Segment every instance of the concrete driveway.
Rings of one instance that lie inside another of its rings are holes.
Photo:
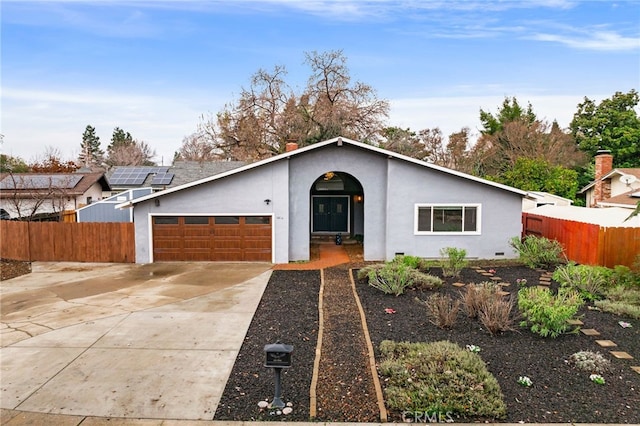
[[[166,263],[142,265],[67,263],[35,263],[31,274],[3,282],[0,288],[1,320],[0,348],[1,385],[0,408],[35,412],[86,416],[192,420],[212,418],[250,322],[271,274],[271,263]]]

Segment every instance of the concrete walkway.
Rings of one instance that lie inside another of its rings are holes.
[[[199,263],[193,264],[120,265],[57,264],[36,264],[32,274],[2,282],[2,346],[0,350],[1,384],[0,404],[1,412],[0,424],[102,424],[100,420],[83,421],[84,417],[106,418],[199,420],[212,419],[238,352],[271,273],[272,264],[239,264]]]

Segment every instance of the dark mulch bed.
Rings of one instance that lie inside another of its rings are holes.
[[[320,271],[274,271],[252,321],[227,383],[215,414],[215,420],[269,420],[277,417],[259,409],[258,402],[266,400],[272,402],[274,395],[274,371],[264,367],[265,357],[264,346],[278,341],[294,346],[292,357],[292,368],[282,370],[282,401],[293,404],[293,413],[286,416],[286,420],[309,420],[309,397],[318,333],[318,301],[320,285]]]
[[[640,322],[588,309],[582,309],[584,328],[596,328],[602,336],[592,337],[581,334],[566,334],[555,339],[539,337],[515,324],[516,330],[492,337],[476,320],[470,320],[462,312],[453,330],[441,330],[428,321],[423,307],[415,302],[415,296],[425,300],[431,292],[410,291],[399,297],[388,296],[358,281],[357,290],[366,315],[370,334],[377,356],[379,343],[387,339],[399,341],[429,341],[448,340],[464,346],[471,344],[481,347],[480,355],[500,384],[508,410],[506,422],[546,422],[640,423],[640,375],[631,370],[631,365],[640,365]],[[276,420],[305,421],[309,419],[309,396],[318,326],[317,312],[319,277],[318,271],[274,271],[251,325],[215,415],[215,420]],[[263,367],[263,346],[279,339],[294,346],[293,367],[283,374],[283,400],[293,402],[294,413],[284,416],[274,416],[258,408],[257,401],[273,399],[273,372]],[[611,369],[604,376],[606,384],[601,386],[591,382],[588,373],[573,369],[567,362],[570,355],[581,350],[599,351],[612,361]],[[517,292],[516,278],[526,278],[529,285],[537,285],[541,273],[521,266],[496,266],[496,275],[511,283],[505,290],[513,293]],[[367,420],[357,416],[360,407],[375,397],[368,391],[351,395],[349,405],[354,413],[344,412],[342,418],[316,418],[337,421],[357,418],[361,421],[378,422],[376,415]],[[459,279],[451,280],[439,291],[457,296],[460,289],[451,284],[456,281],[478,283],[486,279],[471,269],[465,269]],[[595,339],[611,339],[619,345],[612,349],[629,352],[635,360],[617,359],[610,355],[609,349],[598,346]],[[353,344],[328,348],[340,352],[341,359],[361,359],[359,354],[353,354]],[[526,389],[517,383],[518,376],[531,377],[534,386]],[[401,413],[390,412],[390,421],[403,421]],[[625,330],[617,324],[622,319],[634,326]],[[393,308],[397,313],[387,315],[384,308]],[[478,419],[455,418],[456,421],[473,421]],[[317,395],[328,399],[333,395]],[[342,377],[335,377],[338,384]]]
[[[31,263],[29,262],[0,258],[0,281],[4,281],[23,275],[31,273]]]
[[[640,321],[625,319],[634,326],[625,330],[617,324],[621,317],[587,309],[582,309],[584,328],[594,328],[602,334],[598,337],[585,336],[581,333],[563,335],[556,338],[543,338],[515,325],[516,331],[494,336],[484,330],[478,321],[469,319],[462,312],[453,330],[442,330],[430,323],[425,316],[425,309],[415,302],[415,296],[425,300],[430,292],[411,291],[399,297],[386,296],[363,283],[358,283],[358,292],[366,313],[371,338],[376,349],[382,340],[411,341],[428,341],[448,340],[465,347],[469,344],[481,346],[480,355],[501,386],[508,412],[505,422],[545,422],[640,423],[640,375],[629,368],[640,363]],[[566,361],[570,355],[581,350],[599,351],[612,362],[611,370],[604,375],[607,384],[599,386],[589,380],[589,374],[572,368]],[[503,289],[514,294],[518,289],[515,280],[525,278],[529,285],[538,285],[540,273],[523,267],[496,267],[496,275],[512,285]],[[454,281],[479,283],[487,278],[467,268],[458,280],[447,279],[448,283],[441,291],[456,296],[460,289],[451,285]],[[617,342],[619,349],[635,356],[635,360],[618,360],[596,344],[596,339],[608,339]],[[517,383],[518,376],[529,376],[534,385],[528,389]],[[384,314],[384,308],[395,308],[396,314]],[[395,420],[401,420],[396,413]]]

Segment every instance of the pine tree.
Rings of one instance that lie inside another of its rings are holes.
[[[100,148],[100,138],[96,135],[94,127],[88,124],[82,136],[81,151],[79,158],[79,163],[84,167],[100,166],[102,164],[104,153]]]
[[[112,135],[111,142],[108,147],[108,152],[116,148],[123,146],[127,146],[133,144],[134,142],[133,138],[130,133],[125,131],[118,127],[115,127]]]

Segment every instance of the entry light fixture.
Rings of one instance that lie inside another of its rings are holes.
[[[361,195],[355,195],[354,197],[354,201],[357,203],[362,203],[363,201],[363,196]]]
[[[160,206],[160,200],[159,198],[155,198],[154,202],[155,204],[155,206]]]
[[[265,199],[264,202],[267,206],[268,205],[271,203],[271,199]]]

